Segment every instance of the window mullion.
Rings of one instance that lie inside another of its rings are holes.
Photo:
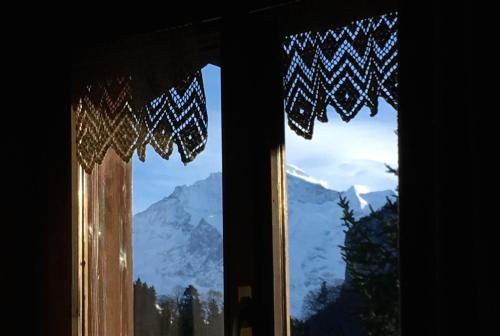
[[[222,101],[224,229],[226,335],[240,335],[242,329],[255,335],[287,335],[289,330],[286,279],[286,216],[284,168],[284,134],[280,38],[277,19],[262,15],[236,16],[223,22],[221,50],[222,68]],[[248,309],[241,296],[242,292],[251,293],[251,309]]]

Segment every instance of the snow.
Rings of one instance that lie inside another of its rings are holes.
[[[134,216],[133,240],[134,262],[134,279],[138,278],[154,286],[158,294],[163,295],[173,294],[178,288],[193,284],[203,296],[211,289],[223,292],[222,215],[222,173],[213,173],[208,177],[189,186],[179,186],[167,197],[153,204],[146,210]],[[345,191],[340,192],[326,188],[324,183],[308,175],[298,167],[288,165],[287,170],[288,192],[288,208],[291,309],[292,316],[302,317],[302,300],[308,292],[318,288],[323,280],[332,284],[341,282],[345,276],[345,264],[341,257],[339,245],[344,243],[344,228],[341,221],[342,209],[338,206],[339,194],[347,198],[356,217],[367,215],[370,211],[368,204],[375,210],[381,207],[391,195],[396,195],[391,190],[371,192],[365,185],[355,185]]]
[[[308,182],[315,184],[319,184],[325,188],[327,188],[328,185],[326,181],[318,180],[314,177],[310,176],[301,169],[298,167],[292,164],[287,164],[287,174],[300,178]]]

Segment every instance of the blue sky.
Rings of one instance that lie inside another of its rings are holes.
[[[379,113],[374,117],[369,117],[368,108],[361,110],[357,117],[345,124],[332,109],[328,110],[329,123],[316,122],[312,140],[306,140],[297,135],[286,126],[287,162],[300,168],[327,187],[337,190],[344,190],[355,184],[366,186],[371,191],[396,188],[397,178],[386,173],[384,163],[397,167],[397,137],[394,132],[397,127],[396,112],[382,98],[379,102]],[[143,211],[151,204],[167,196],[179,185],[188,185],[207,177],[210,173],[222,170],[221,151],[221,121],[220,116],[221,104],[220,71],[218,67],[209,65],[202,70],[208,110],[208,140],[205,150],[192,162],[184,166],[175,147],[169,160],[162,159],[148,146],[146,161],[142,163],[134,154],[133,161],[133,214]]]

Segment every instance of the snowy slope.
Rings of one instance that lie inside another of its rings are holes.
[[[177,286],[185,287],[189,284],[193,284],[202,292],[211,289],[222,291],[223,285],[222,274],[223,270],[222,253],[222,202],[221,173],[216,173],[211,175],[206,179],[189,186],[177,186],[171,195],[152,205],[146,210],[134,216],[133,223],[134,278],[140,277],[144,281],[155,286],[157,293],[162,294],[169,294]]]
[[[134,216],[133,244],[134,254],[134,278],[140,277],[144,281],[155,286],[158,294],[169,294],[179,286],[184,287],[191,283],[203,293],[211,289],[223,291],[222,228],[222,173],[213,173],[207,179],[199,181],[190,186],[179,186],[167,197]],[[325,188],[321,182],[308,175],[296,167],[288,166],[288,205],[291,302],[292,315],[301,317],[303,297],[310,291],[317,288],[323,280],[333,284],[344,278],[345,268],[338,246],[344,243],[344,234],[340,219],[342,215],[338,202],[339,192]],[[362,186],[354,186],[340,193],[347,197],[357,217],[370,213],[369,205],[376,209],[382,206],[389,195],[395,195],[392,191],[369,192]]]

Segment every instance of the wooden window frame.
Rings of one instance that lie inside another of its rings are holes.
[[[290,324],[287,222],[287,207],[285,143],[284,139],[285,129],[282,89],[282,58],[281,44],[284,34],[283,29],[288,12],[281,15],[268,11],[253,16],[243,13],[231,16],[221,20],[220,52],[222,103],[221,111],[222,127],[224,266],[224,296],[225,336],[256,335],[290,335]],[[100,190],[96,178],[87,176],[78,165],[75,155],[74,127],[72,127],[73,151],[72,177],[73,191],[73,312],[73,335],[92,335],[89,330],[93,308],[89,306],[89,248],[92,244],[88,237],[89,221],[89,203],[86,196],[90,193],[88,181],[93,181],[94,188]],[[337,21],[340,25],[346,21],[345,16],[354,17],[349,9],[344,8],[338,18],[328,19],[329,27]],[[249,297],[250,306],[242,309],[243,297]],[[133,330],[133,321],[128,321],[122,330]],[[381,9],[367,11],[364,16],[376,15]],[[315,27],[321,28],[325,26],[324,21],[318,20]],[[291,29],[304,29],[299,25]],[[133,315],[124,315],[133,320]],[[130,275],[130,289],[133,282]]]
[[[230,127],[243,121],[234,113],[226,113],[223,106],[222,118],[223,166],[224,269],[225,335],[289,335],[287,268],[286,249],[286,196],[284,176],[284,150],[283,143],[276,146],[269,145],[277,139],[270,126],[265,130],[270,136],[251,149],[256,144],[244,135],[253,131],[250,124],[245,127]],[[73,148],[73,269],[72,320],[73,335],[133,335],[133,313],[130,297],[132,286],[132,274],[126,273],[127,285],[119,281],[123,276],[108,274],[114,284],[108,288],[115,288],[117,283],[126,288],[125,302],[122,296],[116,294],[111,298],[102,293],[103,281],[98,281],[95,271],[96,262],[102,267],[101,260],[94,260],[95,251],[103,251],[95,232],[105,216],[116,216],[116,204],[110,207],[99,204],[109,197],[107,188],[112,188],[115,195],[118,187],[124,183],[123,179],[115,173],[110,173],[110,169],[123,169],[128,176],[128,191],[131,183],[131,163],[125,164],[116,154],[108,152],[102,165],[96,166],[91,174],[86,174],[77,162]],[[241,161],[235,157],[242,154],[238,148],[248,148],[256,159],[248,160],[249,170],[256,174],[249,176],[246,193],[240,189],[236,181],[241,178],[241,170],[237,167]],[[229,224],[238,221],[240,214],[254,211],[259,207],[265,215],[248,217],[254,221],[246,221],[238,226]],[[242,298],[249,295],[251,304],[251,316],[241,310]],[[282,112],[272,125],[278,128],[282,139],[285,131]],[[106,310],[121,303],[123,309],[122,314],[111,313],[112,319],[107,318]],[[236,97],[225,99],[223,105],[229,106],[240,99]],[[119,218],[105,222],[121,227]],[[228,78],[226,71],[222,70],[226,83]],[[117,245],[123,241],[118,234]],[[235,138],[231,130],[240,134]],[[104,182],[111,174],[113,179]],[[262,85],[262,94],[267,86]],[[132,256],[129,248],[127,256]],[[127,264],[132,266],[132,259]]]
[[[126,163],[111,149],[107,152],[102,164],[95,166],[91,174],[87,174],[78,163],[76,159],[75,136],[72,130],[73,143],[72,148],[72,224],[72,336],[101,335],[133,335],[133,310],[132,237],[132,195],[131,191],[132,173],[131,162]],[[72,116],[72,127],[75,120]],[[123,307],[118,310],[113,307]],[[107,279],[102,282],[101,277]]]
[[[221,50],[222,126],[223,164],[223,187],[225,286],[225,313],[227,312],[225,335],[237,335],[234,318],[246,319],[246,316],[239,316],[240,302],[238,295],[240,288],[251,287],[253,311],[250,316],[253,335],[290,335],[289,319],[287,254],[285,160],[284,141],[284,113],[282,99],[281,47],[280,23],[271,15],[257,15],[251,18],[244,14],[224,21],[222,27]]]

